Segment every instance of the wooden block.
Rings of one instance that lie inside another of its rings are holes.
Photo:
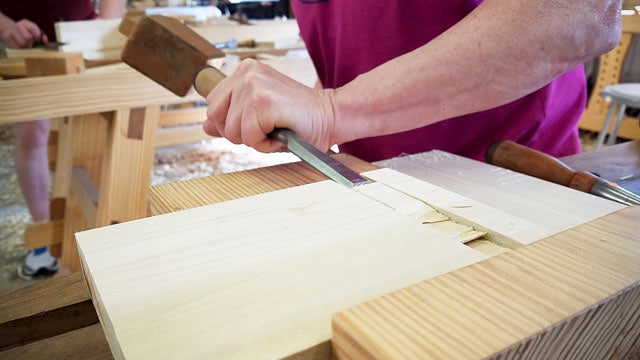
[[[0,351],[0,358],[7,360],[14,359],[26,360],[33,359],[41,359],[44,357],[51,359],[80,360],[108,360],[113,359],[100,324],[95,324],[89,326],[44,339],[22,346],[3,351]]]
[[[0,77],[9,79],[13,78],[24,77],[27,75],[24,60],[18,59],[9,58],[7,59],[0,59]]]
[[[98,319],[90,300],[90,296],[84,278],[80,272],[66,276],[56,277],[0,295],[0,351],[67,332],[97,323]],[[0,358],[4,358],[1,351]]]
[[[205,133],[202,127],[202,124],[195,124],[191,125],[159,128],[156,135],[157,136],[156,143],[156,147],[170,146],[179,144],[183,144],[200,141],[201,140],[212,139],[212,137]]]
[[[333,182],[326,181],[97,229],[77,234],[84,270],[115,358],[209,356],[243,358],[279,358],[293,355],[307,358],[317,355],[328,356],[328,316],[353,302],[390,291],[480,260],[483,256],[460,243],[460,235],[470,229],[463,226],[449,233],[421,220],[430,211],[415,199],[408,198],[403,187],[394,198],[378,183],[375,191],[347,189]],[[501,214],[497,214],[487,228],[498,227]],[[376,171],[365,175],[373,178]],[[485,206],[487,212],[495,211]]]
[[[639,227],[640,207],[629,207],[591,222],[521,248],[426,281],[343,311],[333,317],[333,353],[338,359],[465,358],[625,358],[640,351],[640,258]]]
[[[24,249],[31,249],[58,244],[62,242],[64,226],[64,221],[61,219],[28,225],[25,229],[24,238]]]
[[[28,57],[24,58],[27,76],[31,77],[70,74],[75,74],[83,72],[85,68],[84,64],[84,60],[81,53],[48,52],[32,57]]]
[[[207,118],[206,113],[206,107],[193,107],[189,108],[173,110],[161,111],[159,115],[159,126],[170,126],[190,124],[197,123],[202,123]]]

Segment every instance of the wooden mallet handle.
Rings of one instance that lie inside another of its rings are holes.
[[[216,68],[211,66],[202,66],[195,74],[193,83],[195,89],[197,93],[206,98],[208,95],[219,82],[226,78],[226,75]]]
[[[511,141],[498,141],[490,146],[487,150],[485,157],[487,162],[495,165],[569,187],[585,192],[590,192],[594,184],[600,179],[594,175],[587,172],[576,172],[558,159],[546,154]]]

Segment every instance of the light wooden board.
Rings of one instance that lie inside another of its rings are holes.
[[[55,23],[56,34],[58,41],[67,44],[62,46],[60,50],[66,52],[87,52],[106,49],[122,48],[126,41],[126,37],[118,32],[118,27],[122,19],[101,19],[77,21],[59,22]],[[90,56],[84,53],[86,59],[93,60],[98,58]]]
[[[547,234],[555,234],[623,208],[620,204],[532,177],[438,150],[379,162],[376,164],[394,169],[492,207],[502,210],[518,218],[538,225],[546,230]]]
[[[415,199],[399,193],[388,202],[388,189],[367,191],[347,189],[329,180],[288,189],[78,233],[77,237],[84,270],[113,354],[117,358],[143,358],[208,357],[225,358],[277,358],[295,354],[309,358],[315,356],[329,357],[330,315],[352,305],[483,259],[483,255],[462,244],[460,235],[474,230],[463,224],[446,229],[437,223],[423,224],[423,218],[434,210]],[[485,206],[487,212],[496,211]]]
[[[57,40],[66,44],[60,50],[66,52],[82,52],[85,59],[90,60],[95,60],[119,58],[121,50],[126,42],[126,37],[118,31],[121,19],[111,19],[105,20],[97,19],[79,21],[59,22],[55,24]],[[282,21],[268,20],[266,21],[257,21],[251,26],[240,25],[233,22],[218,22],[208,25],[191,27],[194,31],[212,43],[228,41],[231,37],[239,41],[253,39],[259,41],[265,41],[276,42],[285,40],[289,43],[298,39],[299,29],[295,20]]]
[[[333,354],[339,359],[426,359],[431,358],[454,359],[495,358],[506,359],[591,359],[628,358],[640,351],[640,207],[630,207],[522,248],[429,280],[357,306],[337,314],[333,319]]]
[[[102,112],[130,108],[181,103],[192,101],[203,101],[202,97],[192,90],[183,98],[175,95],[125,64],[106,65],[96,71],[90,70],[82,74],[53,76],[12,80],[0,82],[0,124],[23,121],[28,121],[39,118],[56,117]],[[317,75],[310,59],[277,59],[263,61],[278,70],[308,86],[313,86]],[[222,67],[222,72],[231,73],[238,64],[230,64]]]

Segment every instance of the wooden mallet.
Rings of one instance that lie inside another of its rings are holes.
[[[204,97],[226,76],[217,69],[207,65],[207,61],[211,59],[225,56],[223,52],[182,23],[173,18],[157,15],[142,17],[135,26],[122,52],[122,60],[126,63],[161,85],[179,96],[185,96],[193,84],[197,92]]]
[[[123,61],[179,96],[185,96],[192,83],[199,94],[206,97],[217,84],[225,78],[224,74],[214,67],[207,65],[207,61],[212,58],[224,56],[220,50],[186,26],[175,19],[158,15],[142,17],[136,25],[122,52]],[[348,187],[369,183],[369,181],[297,136],[293,131],[286,129],[275,129],[268,136],[281,142],[293,153],[331,179]]]

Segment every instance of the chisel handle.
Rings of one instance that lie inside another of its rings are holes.
[[[487,150],[485,158],[488,163],[532,176],[558,184],[570,187],[577,190],[590,193],[594,184],[601,179],[587,172],[576,172],[565,164],[556,158],[541,152],[513,142],[504,140],[493,143]]]

